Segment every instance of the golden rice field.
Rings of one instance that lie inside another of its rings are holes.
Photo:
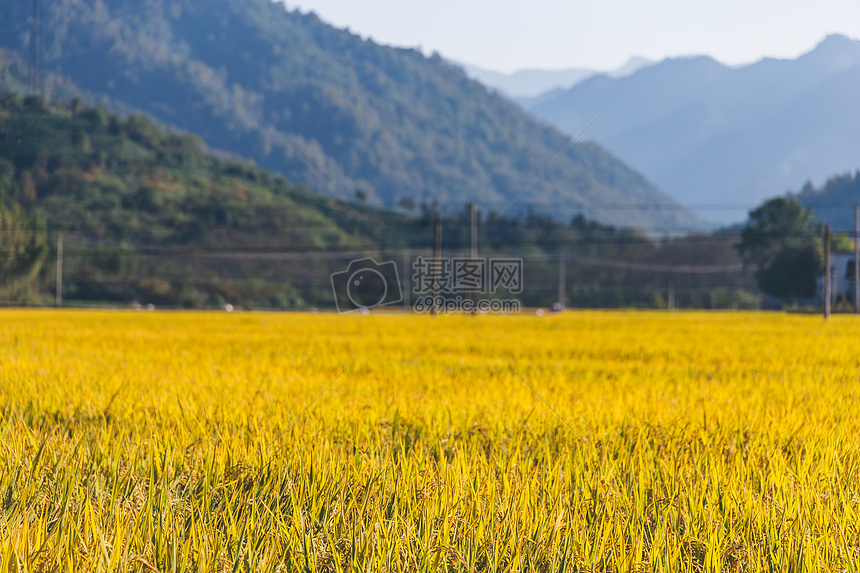
[[[804,571],[857,571],[860,566],[860,318],[752,313],[573,312],[551,316],[428,316],[70,311],[4,311],[0,313],[0,571]]]

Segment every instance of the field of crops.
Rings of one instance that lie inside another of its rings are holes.
[[[428,316],[64,311],[2,311],[0,323],[0,571],[858,571],[860,559],[860,322],[850,315],[824,322],[820,317],[761,314],[574,312],[551,316]]]

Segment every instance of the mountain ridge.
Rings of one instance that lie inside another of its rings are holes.
[[[627,76],[644,67],[653,63],[645,58],[633,56],[626,63],[618,68],[608,71],[601,71],[588,68],[571,68],[559,70],[551,70],[535,68],[528,68],[509,73],[499,72],[467,64],[454,62],[465,70],[468,76],[480,82],[489,88],[496,90],[511,99],[538,97],[556,89],[568,89],[574,85],[590,77],[602,74],[617,78]]]
[[[745,204],[740,209],[698,213],[728,223],[742,218],[747,208],[767,197],[779,195],[809,179],[824,180],[833,173],[860,167],[860,142],[851,134],[860,128],[860,120],[850,103],[860,96],[860,41],[832,34],[813,50],[794,60],[766,59],[740,67],[729,67],[707,56],[668,59],[619,80],[603,77],[590,78],[568,90],[520,104],[540,118],[572,134],[618,94],[623,94],[613,110],[588,132],[594,140],[655,182],[682,204]]]
[[[416,50],[384,47],[329,26],[311,13],[303,14],[263,0],[215,0],[204,7],[189,0],[149,0],[144,6],[125,0],[107,0],[96,5],[60,0],[45,9],[45,69],[68,76],[85,89],[109,96],[169,124],[202,136],[209,147],[243,155],[299,184],[329,192],[294,154],[257,119],[257,111],[341,194],[351,197],[359,190],[374,204],[393,206],[401,199],[454,205],[476,200],[484,208],[503,208],[570,142],[561,132],[533,120],[512,103],[486,89],[437,56],[427,58]],[[594,143],[575,144],[535,185],[521,206],[578,212],[607,223],[657,229],[701,228],[701,223],[641,176]],[[5,46],[21,52],[26,45],[29,4],[24,0],[11,0],[9,21],[18,23],[18,33],[3,39]],[[604,204],[649,204],[649,211],[594,209]]]

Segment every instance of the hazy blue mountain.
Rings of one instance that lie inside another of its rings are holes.
[[[178,128],[201,135],[210,147],[250,157],[260,165],[330,195],[326,187],[243,102],[247,100],[341,195],[366,197],[370,204],[394,205],[402,198],[459,206],[472,199],[487,209],[503,209],[570,141],[559,131],[538,122],[511,102],[487,89],[438,56],[426,57],[416,50],[386,47],[330,26],[313,14],[303,14],[267,0],[150,0],[145,3],[128,0],[58,0],[44,5],[43,34],[46,69],[68,77],[83,89],[106,95]],[[669,230],[701,226],[698,220],[641,176],[594,143],[573,146],[536,184],[516,207],[538,206],[567,219],[579,210],[604,222]],[[0,45],[26,54],[30,0],[6,0]]]
[[[597,75],[566,90],[519,102],[528,110],[566,132],[577,133],[617,96],[619,100],[587,133],[590,137],[649,178],[684,205],[699,206],[700,214],[723,223],[743,218],[746,210],[702,208],[718,204],[753,206],[764,198],[799,188],[806,180],[822,181],[834,173],[860,167],[860,113],[860,42],[836,34],[825,39],[814,50],[794,60],[765,59],[745,67],[728,67],[708,57],[669,59],[620,79]]]
[[[526,69],[508,73],[499,72],[465,64],[459,64],[466,72],[468,76],[512,99],[537,97],[548,92],[561,89],[568,89],[583,80],[601,73],[595,70],[582,68],[573,68],[561,70]],[[652,63],[648,60],[638,57],[634,57],[621,67],[605,74],[615,78],[625,77]]]

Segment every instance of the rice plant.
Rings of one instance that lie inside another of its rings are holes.
[[[860,551],[860,321],[841,315],[826,323],[818,317],[754,313],[573,312],[550,316],[452,316],[130,312],[13,310],[0,316],[0,571],[221,571],[274,572],[297,571],[858,571]]]

